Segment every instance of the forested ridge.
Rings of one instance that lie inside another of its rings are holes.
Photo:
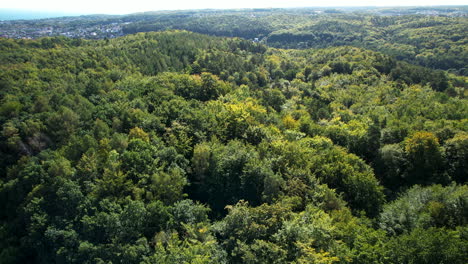
[[[467,78],[458,72],[432,69],[464,68],[459,61],[448,67],[422,67],[361,45],[326,45],[303,49],[279,49],[239,38],[214,37],[186,31],[173,30],[135,34],[113,39],[89,40],[60,37],[26,40],[0,39],[0,263],[456,263],[465,264],[468,259],[468,188],[466,184],[468,157],[468,129]],[[466,32],[459,33],[466,40]],[[466,56],[466,42],[462,47]]]
[[[354,7],[333,9],[327,8],[293,8],[281,9],[277,8],[224,10],[188,10],[147,12],[125,15],[113,16],[99,15],[32,20],[0,21],[0,36],[12,38],[35,38],[47,36],[65,36],[76,38],[102,39],[143,32],[174,30],[183,30],[215,36],[236,37],[257,41],[272,47],[291,49],[324,48],[336,46],[353,46],[376,51],[413,64],[435,69],[447,70],[452,73],[468,76],[468,53],[467,49],[468,39],[466,32],[468,11],[468,7],[466,6],[402,7],[373,8],[369,7],[358,8]]]
[[[416,15],[392,16],[379,15],[369,12],[347,12],[328,10],[323,12],[304,9],[281,10],[266,10],[212,13],[197,16],[197,12],[189,13],[134,15],[126,19],[136,21],[123,26],[123,33],[131,33],[151,31],[159,31],[171,29],[182,29],[209,35],[233,37],[241,37],[247,39],[257,39],[263,43],[273,47],[294,49],[319,48],[350,45],[377,51],[414,64],[436,69],[450,70],[458,74],[468,76],[468,52],[466,48],[468,41],[466,30],[468,23],[466,16],[458,17]],[[403,9],[396,12],[404,12]]]

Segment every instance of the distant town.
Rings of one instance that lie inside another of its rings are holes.
[[[32,20],[18,20],[0,21],[0,37],[19,39],[33,39],[42,37],[63,36],[73,38],[100,39],[120,37],[124,35],[122,29],[123,25],[128,24],[128,22],[124,23],[120,22],[109,22],[101,18],[83,16],[78,17],[68,17],[48,19]]]

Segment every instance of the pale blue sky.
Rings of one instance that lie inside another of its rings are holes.
[[[57,11],[73,13],[82,13],[121,14],[125,14],[137,12],[163,10],[197,9],[210,8],[218,9],[239,8],[287,7],[349,6],[419,6],[442,5],[467,5],[466,0],[448,0],[444,1],[436,0],[355,0],[351,1],[337,0],[322,0],[318,1],[312,0],[243,0],[226,1],[214,0],[162,0],[157,1],[153,0],[81,0],[77,1],[57,0],[3,0],[0,4],[0,8],[24,9],[40,11]]]

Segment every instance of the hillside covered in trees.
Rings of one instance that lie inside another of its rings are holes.
[[[461,75],[466,64],[466,33],[459,24],[441,18],[440,24],[449,23],[455,34],[443,27],[434,34],[451,34],[446,52],[433,51],[434,61],[453,62],[446,66],[421,63],[409,64],[415,60],[375,51],[384,35],[375,36],[375,42],[367,42],[372,32],[368,29],[356,40],[340,39],[338,24],[326,20],[271,35],[267,43],[282,46],[284,36],[293,35],[309,49],[279,49],[239,38],[216,37],[178,30],[135,34],[113,39],[89,40],[60,37],[25,40],[0,38],[0,263],[438,263],[465,264],[468,259],[468,128],[467,77]],[[315,43],[304,44],[300,36],[325,25],[338,34],[333,37],[341,45],[328,45],[320,35]],[[414,31],[404,31],[413,36],[389,34],[388,38],[401,38],[401,45],[421,44]],[[393,17],[371,22],[396,28]],[[340,27],[353,27],[353,19]],[[426,46],[414,54],[428,53]],[[459,69],[449,72],[435,69]]]
[[[408,62],[435,69],[451,70],[453,72],[468,76],[468,52],[466,48],[468,44],[468,37],[466,33],[468,26],[467,12],[463,17],[453,16],[438,16],[416,15],[399,15],[412,10],[408,9],[386,10],[364,9],[360,11],[350,10],[325,10],[319,11],[308,9],[286,9],[272,10],[261,10],[230,12],[214,12],[201,15],[197,12],[189,13],[151,14],[141,14],[126,18],[133,21],[123,26],[123,33],[132,33],[173,29],[181,29],[215,36],[238,37],[257,40],[272,47],[294,49],[321,48],[350,45],[377,51]],[[441,8],[433,8],[436,12],[447,11]],[[394,15],[386,15],[391,11],[395,11]],[[459,10],[468,11],[466,7]]]
[[[100,39],[117,37],[133,33],[172,30],[183,30],[215,36],[236,37],[257,41],[272,47],[294,49],[321,48],[350,45],[375,51],[418,65],[435,69],[448,70],[453,73],[468,76],[468,54],[467,50],[468,38],[466,33],[468,12],[468,6],[434,7],[388,7],[384,8],[354,7],[332,9],[328,8],[291,8],[287,9],[267,8],[228,10],[190,10],[147,12],[117,16],[99,15],[31,20],[0,21],[0,36],[11,38],[35,38],[47,36],[66,36],[74,38]]]

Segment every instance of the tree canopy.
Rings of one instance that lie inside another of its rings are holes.
[[[360,45],[298,50],[277,49],[240,38],[214,37],[191,32],[175,31],[141,33],[108,40],[76,40],[60,37],[26,40],[0,39],[0,256],[0,263],[368,263],[467,263],[467,122],[466,77],[410,64]],[[320,26],[338,30],[366,30],[352,24],[320,21],[303,28],[309,32]],[[364,17],[369,23],[398,25],[394,20],[377,21]]]

